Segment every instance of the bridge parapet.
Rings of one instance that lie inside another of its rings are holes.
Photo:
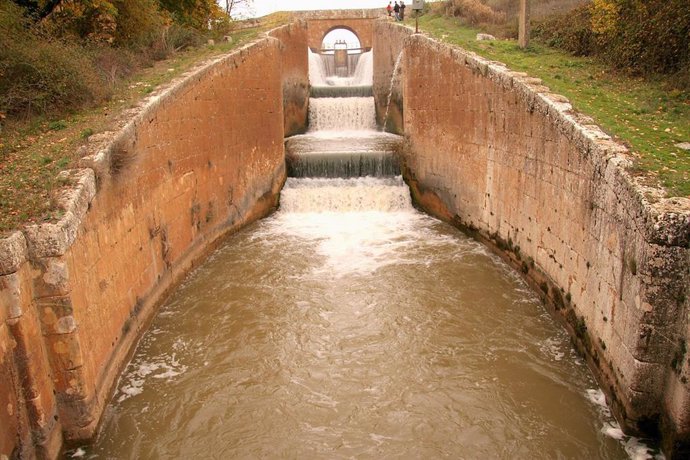
[[[296,12],[294,16],[307,22],[308,26],[308,46],[313,49],[320,49],[324,38],[326,34],[335,29],[343,28],[352,32],[359,38],[361,48],[371,48],[373,43],[373,36],[374,24],[377,19],[385,15],[385,9],[379,9],[343,10],[327,10]]]

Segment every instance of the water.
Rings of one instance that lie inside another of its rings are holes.
[[[622,434],[584,363],[576,355],[566,334],[554,324],[535,296],[512,270],[478,243],[453,228],[413,209],[409,192],[401,177],[382,173],[382,177],[329,178],[289,178],[282,192],[279,212],[236,233],[169,298],[145,334],[119,382],[96,442],[66,454],[88,458],[508,458],[652,458],[645,445]],[[329,122],[308,134],[286,140],[293,155],[343,155],[349,149],[358,155],[392,152],[400,139],[359,124],[345,133]],[[324,111],[349,110],[360,102],[342,105],[332,97]]]
[[[309,109],[309,122],[310,130],[317,131],[362,130],[373,130],[376,128],[375,119],[374,97],[349,97],[347,98],[314,98],[310,99]]]
[[[402,50],[397,57],[392,71],[392,75],[388,93],[386,103],[386,108],[383,120],[383,127],[385,128],[387,125],[391,99],[394,87],[401,77],[400,66],[402,59]]]
[[[356,87],[370,86],[373,79],[373,51],[364,52],[359,55],[349,55],[350,64],[350,68],[354,69],[353,74],[344,77],[336,76],[332,61],[332,55],[326,55],[322,56],[309,50],[309,74],[310,82],[313,87],[335,86]]]
[[[312,95],[320,96],[310,98],[309,111],[309,132],[305,135],[294,136],[286,140],[286,160],[288,174],[293,177],[312,177],[343,178],[365,176],[381,177],[399,175],[400,169],[397,153],[401,144],[401,137],[378,131],[375,118],[375,105],[373,96],[361,97],[366,93],[371,94],[372,74],[372,52],[362,54],[353,78],[330,79],[327,86],[312,86]],[[310,52],[310,78],[320,84],[329,78],[321,56]]]
[[[324,62],[318,54],[313,52],[308,48],[308,64],[309,78],[311,85],[316,86],[320,86],[327,85],[327,70]]]
[[[243,457],[334,458],[624,458],[626,454],[620,442],[603,432],[612,422],[589,397],[588,390],[598,391],[586,368],[574,353],[565,334],[551,320],[533,294],[512,271],[482,247],[453,228],[415,211],[409,204],[409,193],[399,178],[339,180],[288,179],[279,212],[233,236],[207,263],[193,273],[161,310],[124,373],[96,444],[85,451],[100,458],[224,458]],[[300,193],[312,185],[325,193]]]

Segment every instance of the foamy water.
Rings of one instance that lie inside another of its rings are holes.
[[[351,98],[314,98],[310,99],[309,115],[309,126],[310,131],[351,131],[368,130],[372,131],[376,130],[374,97],[353,97]]]
[[[357,86],[372,85],[373,79],[373,52],[369,51],[361,54],[357,60],[357,64],[351,76],[347,77],[339,77],[334,75],[330,75],[326,66],[320,55],[309,50],[309,78],[312,86]]]
[[[479,244],[454,228],[413,209],[409,191],[400,177],[347,179],[289,178],[281,192],[279,212],[234,234],[208,261],[192,273],[161,309],[120,380],[96,443],[67,454],[92,458],[510,458],[659,458],[640,441],[624,435],[611,415],[603,395],[562,329],[555,325],[538,299],[513,270]],[[373,98],[311,99],[310,104],[310,134],[291,141],[308,152],[342,154],[345,143],[356,151],[379,150],[393,144],[385,136],[373,134]]]
[[[630,441],[603,429],[610,420],[603,410],[601,393],[586,391],[595,385],[585,366],[573,359],[568,337],[554,325],[536,298],[513,271],[479,244],[454,229],[405,205],[392,212],[373,204],[348,206],[348,211],[299,212],[287,209],[291,200],[310,202],[308,194],[289,197],[290,191],[315,185],[291,180],[283,191],[281,211],[231,237],[168,301],[140,345],[120,383],[97,444],[84,448],[89,456],[126,458],[235,457],[348,458],[624,458]],[[399,178],[381,179],[356,179],[338,188],[360,190],[363,203],[388,188],[403,188]],[[317,187],[326,191],[330,180]]]

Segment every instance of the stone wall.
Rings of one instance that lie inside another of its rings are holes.
[[[325,35],[330,31],[336,28],[345,28],[355,33],[360,41],[360,46],[364,48],[368,48],[372,47],[373,39],[374,19],[385,15],[385,5],[379,9],[337,10],[311,11],[294,13],[294,17],[304,19],[308,24],[308,47],[315,49],[320,49]]]
[[[444,45],[418,34],[404,40],[403,65],[404,130],[408,145],[404,155],[406,176],[416,201],[433,214],[457,224],[491,245],[523,274],[563,320],[596,372],[613,408],[629,432],[651,434],[660,426],[670,452],[680,457],[690,444],[690,411],[687,350],[690,219],[690,201],[686,198],[664,199],[660,191],[639,186],[627,171],[633,163],[630,154],[585,117],[574,112],[566,99],[550,92],[536,80],[457,48]],[[387,49],[388,63],[400,44]],[[388,36],[408,33],[384,30]]]
[[[298,81],[298,71],[283,79],[281,53],[289,47],[272,38],[265,38],[199,68],[164,90],[155,93],[143,104],[124,115],[121,131],[92,136],[82,168],[62,173],[63,187],[58,196],[63,218],[57,222],[31,226],[0,241],[0,451],[0,455],[55,457],[60,447],[62,433],[68,441],[92,437],[113,385],[136,338],[145,327],[165,295],[224,235],[272,211],[285,176],[283,145],[283,83]],[[289,36],[304,34],[298,28],[283,32]]]
[[[299,20],[288,25],[272,30],[269,35],[278,39],[283,45],[281,54],[283,95],[284,131],[285,137],[304,133],[307,128],[309,93],[308,64],[308,55],[307,50],[308,32],[307,21]]]
[[[402,58],[403,42],[415,31],[411,28],[400,25],[392,25],[390,18],[386,17],[376,21],[374,28],[373,53],[374,66],[373,81],[373,90],[375,101],[377,124],[384,127],[386,131],[398,134],[403,134],[403,108],[401,78],[403,73]]]
[[[57,406],[48,360],[47,344],[40,338],[42,334],[38,311],[32,307],[32,268],[26,260],[27,252],[26,241],[19,231],[0,241],[0,428],[0,454],[21,454],[27,458],[53,456],[62,443],[61,424],[57,416]]]

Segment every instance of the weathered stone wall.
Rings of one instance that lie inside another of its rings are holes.
[[[309,93],[308,62],[307,44],[308,38],[307,21],[299,20],[291,24],[272,30],[269,34],[281,41],[283,45],[281,54],[283,94],[284,131],[285,137],[293,135],[304,133],[307,128]]]
[[[374,19],[385,15],[385,5],[380,9],[344,10],[316,11],[296,13],[295,16],[307,21],[308,25],[308,47],[315,49],[320,49],[325,35],[330,31],[336,28],[344,28],[353,32],[359,38],[361,47],[366,48],[372,47],[373,41],[373,37]]]
[[[58,410],[53,381],[48,358],[50,351],[46,342],[41,339],[43,332],[39,312],[32,304],[34,296],[33,279],[36,275],[28,259],[26,239],[21,232],[15,232],[0,241],[0,428],[0,454],[13,454],[25,457],[50,457],[58,451],[62,442],[61,422],[58,417]]]
[[[413,34],[414,30],[408,27],[392,24],[389,18],[385,17],[376,21],[374,26],[373,53],[374,66],[373,81],[373,90],[375,101],[377,124],[384,127],[386,131],[398,134],[403,134],[403,108],[401,78],[403,73],[402,58],[403,44],[406,38]]]
[[[630,154],[585,117],[575,113],[566,99],[550,93],[540,82],[456,48],[441,44],[419,34],[405,40],[403,59],[404,130],[409,145],[404,158],[407,178],[417,201],[430,212],[455,223],[490,243],[521,271],[561,315],[598,374],[615,412],[631,432],[652,432],[659,425],[670,440],[678,441],[676,455],[688,446],[690,432],[687,339],[690,221],[690,199],[659,199],[659,191],[639,186],[625,169],[632,165]]]
[[[227,233],[271,211],[285,177],[283,145],[283,87],[281,53],[286,47],[274,38],[266,38],[205,65],[124,116],[126,121],[120,132],[95,135],[82,169],[65,172],[62,176],[65,187],[58,197],[63,216],[59,222],[27,227],[0,242],[0,455],[56,456],[63,432],[66,439],[82,439],[92,436],[113,384],[134,342],[169,289]]]

